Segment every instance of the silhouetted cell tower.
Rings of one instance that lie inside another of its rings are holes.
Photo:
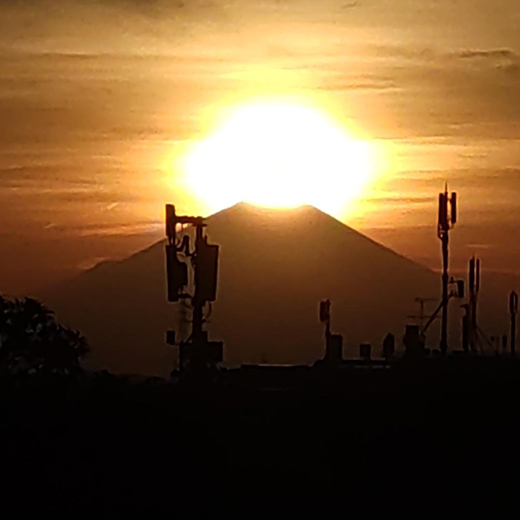
[[[192,332],[187,341],[179,343],[179,365],[182,372],[188,368],[193,371],[198,371],[215,365],[223,360],[223,344],[219,342],[210,342],[204,329],[204,308],[207,303],[215,301],[217,286],[218,258],[219,249],[217,245],[209,245],[203,231],[206,226],[203,217],[177,216],[173,205],[166,205],[166,230],[167,240],[166,251],[167,285],[168,301],[173,302],[191,300],[192,310]],[[177,236],[177,226],[193,226],[195,230],[195,249],[190,251],[190,239],[189,235]],[[193,272],[194,287],[193,294],[188,293],[189,276],[187,259],[190,259]],[[166,341],[170,344],[176,344],[174,331],[168,331]],[[184,256],[184,260],[178,256]]]
[[[442,283],[442,314],[441,335],[440,348],[442,355],[446,354],[448,343],[447,333],[448,329],[448,312],[449,294],[448,290],[449,278],[448,269],[449,271],[449,231],[457,223],[457,194],[453,192],[450,197],[446,184],[444,192],[439,194],[438,227],[438,236],[442,244],[442,258],[443,262]]]

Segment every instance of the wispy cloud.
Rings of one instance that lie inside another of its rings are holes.
[[[454,2],[428,0],[298,0],[77,0],[21,0],[0,2],[0,217],[9,236],[23,245],[24,236],[36,237],[45,228],[46,236],[80,236],[82,244],[98,244],[104,238],[152,230],[165,197],[177,203],[183,196],[159,183],[159,166],[176,142],[193,139],[206,129],[204,108],[242,100],[257,92],[315,95],[326,100],[341,117],[348,118],[368,136],[387,139],[396,146],[396,161],[371,203],[374,213],[362,222],[375,225],[378,215],[395,228],[411,224],[405,207],[413,208],[413,225],[419,230],[430,216],[436,191],[447,177],[462,194],[464,212],[501,197],[502,207],[488,208],[510,219],[520,217],[513,206],[520,187],[520,158],[514,153],[520,129],[520,3],[516,0],[461,0]],[[491,186],[487,193],[472,186]],[[149,221],[143,220],[144,213],[153,215]]]

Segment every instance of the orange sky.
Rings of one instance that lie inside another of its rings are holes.
[[[21,0],[0,5],[0,142],[1,292],[22,293],[72,275],[104,258],[120,258],[162,236],[162,214],[165,201],[176,203],[182,212],[205,212],[203,202],[191,199],[175,185],[176,173],[165,166],[174,151],[204,135],[208,112],[226,103],[240,102],[257,95],[293,95],[318,99],[368,138],[392,144],[396,154],[383,181],[362,202],[363,211],[345,222],[402,253],[436,268],[439,244],[435,236],[436,196],[447,178],[461,198],[460,223],[453,235],[455,267],[462,266],[469,255],[476,251],[489,269],[518,272],[520,207],[517,201],[520,185],[520,6],[516,0],[423,0],[295,1],[197,0],[184,2],[125,0],[87,1]]]

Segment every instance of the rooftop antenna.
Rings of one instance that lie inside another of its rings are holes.
[[[448,314],[449,292],[448,283],[449,285],[449,232],[457,222],[457,195],[454,191],[449,196],[447,183],[446,183],[444,192],[439,194],[438,223],[438,237],[441,241],[442,245],[442,259],[443,263],[442,280],[442,298],[441,302],[442,310],[441,338],[440,345],[441,354],[445,355],[447,351],[448,341]]]
[[[475,353],[477,351],[478,339],[478,323],[477,316],[478,296],[480,289],[480,259],[476,259],[474,255],[469,262],[469,301],[467,309],[468,319],[468,323],[467,323],[469,331],[468,338],[469,345],[471,352]]]
[[[204,329],[204,308],[207,303],[216,301],[218,261],[219,246],[208,244],[204,231],[206,224],[202,217],[178,216],[173,205],[167,204],[166,209],[166,232],[167,238],[166,255],[168,302],[190,301],[192,310],[192,331],[188,340],[179,343],[179,365],[181,372],[189,368],[193,371],[200,371],[222,361],[223,355],[223,344],[219,342],[209,342],[207,333]],[[184,227],[192,225],[195,229],[195,249],[190,251],[190,239],[189,235],[177,236],[177,229],[179,225]],[[189,278],[188,273],[188,258],[190,261],[193,273],[193,291],[191,295],[188,291]],[[176,345],[175,331],[168,331],[167,340],[168,344]]]

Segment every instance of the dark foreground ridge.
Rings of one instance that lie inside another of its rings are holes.
[[[518,499],[520,456],[517,446],[520,433],[520,416],[516,408],[520,398],[520,366],[516,359],[447,358],[397,366],[390,370],[367,368],[252,367],[223,373],[211,383],[190,387],[189,383],[116,377],[102,372],[82,379],[3,379],[0,395],[3,455],[2,513],[4,517],[83,518],[517,518],[520,512]]]

